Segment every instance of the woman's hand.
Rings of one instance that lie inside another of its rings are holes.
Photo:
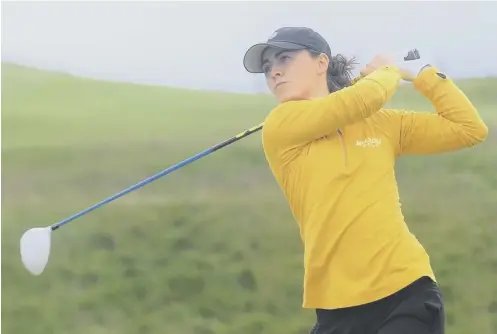
[[[379,69],[380,68],[387,66],[398,66],[395,64],[395,60],[392,56],[380,54],[375,56],[360,72],[361,76],[366,76]]]
[[[360,73],[362,77],[366,76],[382,67],[389,66],[395,66],[400,70],[403,80],[408,81],[412,81],[425,69],[431,66],[431,62],[427,61],[426,58],[406,61],[396,61],[394,57],[387,55],[380,54],[376,56],[362,69]]]

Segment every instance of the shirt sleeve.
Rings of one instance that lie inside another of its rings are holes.
[[[394,94],[399,84],[401,77],[400,71],[395,67],[385,67],[374,72],[358,81],[353,85],[320,99],[286,102],[275,108],[266,119],[263,130],[263,137],[265,142],[283,148],[290,149],[300,146],[334,132],[345,125],[350,124],[368,117],[382,108]]]
[[[454,82],[443,74],[439,73],[436,68],[432,67],[425,70],[417,77],[413,83],[416,89],[422,93],[435,107],[436,112],[417,112],[406,110],[386,110],[382,111],[389,121],[396,138],[394,142],[397,155],[420,154],[431,154],[448,152],[473,146],[485,140],[488,134],[488,129],[480,117],[475,107],[461,90],[456,86]]]

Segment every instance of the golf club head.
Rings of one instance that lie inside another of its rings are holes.
[[[51,235],[52,231],[51,227],[47,227],[43,228],[34,228],[30,229],[23,234],[20,241],[20,251],[23,264],[28,271],[34,275],[40,275],[44,270],[49,260],[51,244]]]

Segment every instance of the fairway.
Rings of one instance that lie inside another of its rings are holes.
[[[230,94],[96,81],[2,63],[2,334],[158,334],[307,334],[314,320],[314,312],[301,309],[302,249],[297,226],[265,161],[259,132],[115,201],[70,223],[54,233],[51,260],[40,277],[31,276],[21,265],[18,240],[25,229],[53,224],[170,166],[261,122],[275,103],[271,97],[264,95]],[[429,252],[447,304],[447,334],[496,334],[497,327],[497,78],[462,80],[460,86],[478,108],[490,131],[487,141],[473,149],[438,156],[401,158],[398,163],[397,173],[404,213],[410,228]],[[433,109],[411,86],[404,86],[396,95],[390,105],[419,110]]]

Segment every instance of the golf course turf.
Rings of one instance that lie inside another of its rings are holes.
[[[307,334],[314,320],[314,311],[301,309],[302,248],[297,227],[264,158],[259,132],[158,180],[70,223],[52,234],[52,258],[40,277],[31,276],[22,266],[19,253],[19,238],[26,229],[53,224],[182,160],[261,122],[275,103],[270,96],[197,91],[175,88],[104,82],[2,63],[2,332],[8,334],[158,334]],[[490,131],[487,141],[474,148],[439,156],[405,157],[398,161],[397,174],[404,213],[410,229],[427,249],[446,300],[447,334],[496,334],[497,327],[497,78],[460,80],[460,86],[478,108]],[[389,106],[418,110],[434,110],[424,98],[408,84],[400,89]]]

